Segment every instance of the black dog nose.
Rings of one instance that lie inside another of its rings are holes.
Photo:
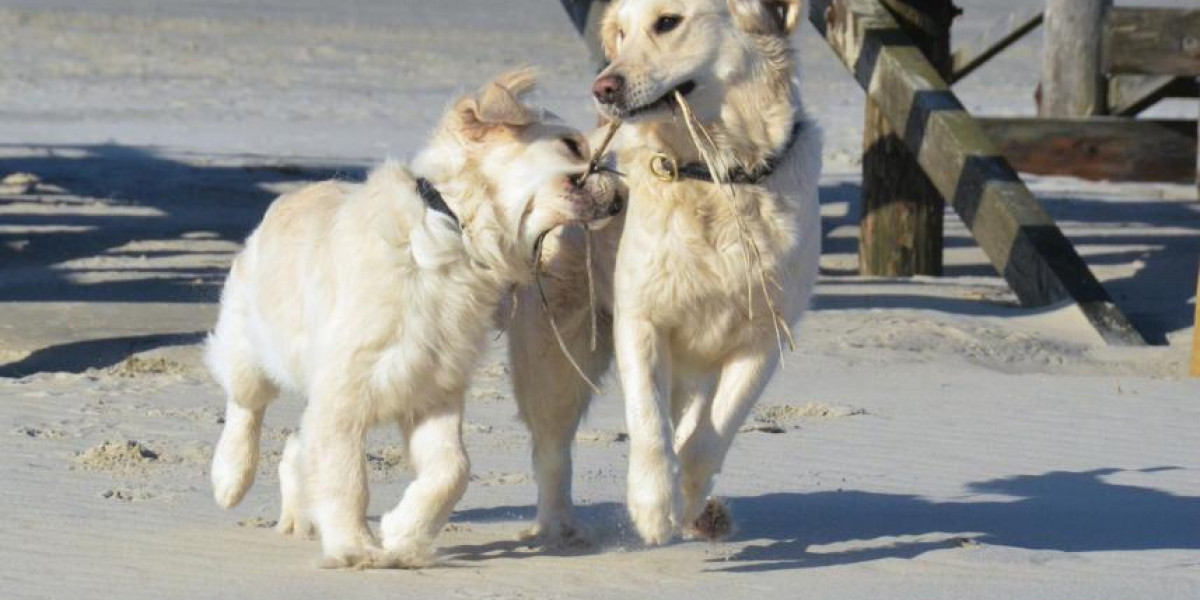
[[[624,200],[622,196],[618,194],[614,198],[609,210],[610,216],[616,216],[623,210]]]
[[[591,90],[598,103],[606,105],[614,104],[623,90],[625,85],[625,80],[623,76],[617,75],[608,75],[597,78]]]

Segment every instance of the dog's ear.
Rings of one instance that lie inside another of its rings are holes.
[[[501,125],[518,127],[530,124],[532,120],[532,116],[528,108],[521,103],[513,92],[499,83],[493,82],[484,87],[476,97],[476,116],[481,123],[488,125]]]
[[[536,82],[536,74],[530,69],[522,69],[507,73],[487,84],[477,94],[461,99],[455,107],[461,130],[467,137],[477,140],[481,138],[488,132],[497,128],[516,128],[531,124],[534,120],[534,113],[520,101],[521,97],[532,90]]]
[[[536,86],[538,77],[537,69],[527,66],[506,72],[496,78],[493,83],[508,90],[517,100],[523,100],[525,96],[534,90]]]
[[[606,10],[601,22],[599,35],[603,51],[606,59],[610,62],[614,60],[617,52],[618,38],[620,34],[620,27],[616,8],[617,2],[612,2]]]
[[[738,24],[743,30],[753,34],[791,35],[798,24],[803,5],[802,0],[728,0],[731,13]]]

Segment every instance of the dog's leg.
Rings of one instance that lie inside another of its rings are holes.
[[[365,519],[368,496],[365,454],[365,439],[367,424],[360,412],[354,410],[351,393],[337,388],[326,388],[330,390],[312,394],[303,418],[300,434],[303,487],[310,515],[320,535],[324,556],[321,566],[331,568],[369,564],[379,556],[379,549]]]
[[[678,526],[678,518],[682,508],[678,485],[678,463],[672,444],[672,427],[669,403],[670,391],[670,363],[666,341],[652,322],[638,317],[623,317],[618,313],[615,323],[615,346],[626,406],[626,420],[630,438],[630,446],[627,499],[630,516],[643,541],[651,546],[669,542]]]
[[[731,357],[722,367],[710,410],[699,411],[690,435],[675,440],[681,466],[681,484],[684,500],[683,522],[689,534],[712,538],[721,537],[729,532],[729,519],[722,505],[708,502],[713,476],[720,470],[734,437],[774,371],[778,358],[778,351],[773,346],[754,349]]]
[[[205,350],[207,363],[214,377],[224,390],[227,398],[224,427],[214,451],[210,474],[215,501],[225,509],[238,504],[254,481],[258,465],[261,428],[267,407],[278,395],[278,389],[265,375],[258,365],[252,348],[246,337],[240,314],[235,310],[223,310],[217,329],[209,338]]]
[[[281,512],[275,529],[282,534],[307,538],[313,536],[314,530],[306,511],[302,484],[303,477],[301,457],[302,451],[301,440],[297,434],[293,434],[288,437],[278,469],[281,495]]]
[[[518,311],[509,329],[509,352],[513,373],[514,390],[521,417],[530,429],[532,437],[532,458],[538,489],[537,523],[520,535],[524,539],[538,538],[547,543],[578,543],[583,539],[572,515],[572,444],[577,428],[591,397],[590,389],[561,352],[540,306],[536,290],[525,289],[518,303]],[[597,382],[607,369],[611,360],[611,318],[605,313],[598,318],[597,349],[591,350],[589,317],[586,306],[566,307],[572,314],[556,315],[567,346],[590,378]]]
[[[407,487],[398,506],[383,516],[381,524],[381,535],[389,566],[418,567],[429,564],[434,556],[432,549],[433,541],[444,527],[452,510],[467,488],[470,469],[469,462],[462,440],[462,398],[453,400],[455,406],[447,406],[443,412],[424,416],[413,423],[406,437],[409,457],[417,478]]]

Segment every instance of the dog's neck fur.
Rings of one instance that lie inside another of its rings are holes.
[[[444,201],[458,218],[462,237],[462,250],[470,267],[504,287],[530,279],[532,260],[521,251],[518,230],[498,214],[495,199],[498,191],[481,172],[461,142],[443,131],[435,136],[430,145],[418,155],[411,165],[414,175],[426,178],[441,194]]]
[[[725,163],[731,168],[737,166],[751,170],[766,164],[767,160],[786,146],[796,121],[805,117],[796,80],[794,52],[788,40],[778,36],[742,34],[750,37],[750,51],[758,54],[753,63],[753,70],[744,80],[730,83],[715,119],[701,117],[703,124],[712,136]],[[638,124],[633,127],[647,144],[645,148],[638,148],[636,144],[626,147],[636,151],[665,152],[682,162],[700,161],[700,155],[679,111],[676,107],[674,120]],[[726,135],[726,131],[738,131],[738,135]]]

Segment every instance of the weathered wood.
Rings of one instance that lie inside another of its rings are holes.
[[[1075,302],[1104,339],[1112,344],[1139,345],[1146,343],[1115,304],[1038,201],[1031,194],[982,129],[967,112],[934,67],[930,64],[878,0],[812,0],[811,20],[900,135],[930,179],[964,221],[977,242],[1025,306],[1043,306],[1063,302]]]
[[[943,261],[943,228],[945,200],[920,168],[916,160],[874,101],[868,98],[865,110],[862,209],[860,217],[859,270],[862,275],[889,276],[941,275]],[[950,73],[950,27],[957,12],[951,0],[886,0],[885,5],[929,60],[944,76]]]
[[[979,123],[1008,160],[1018,171],[1041,175],[1066,175],[1097,181],[1165,182],[1188,183],[1194,181],[1197,156],[1196,124],[1189,120],[1141,120],[1113,117],[1094,117],[1087,119],[1002,118],[980,118]]]
[[[1012,45],[1033,31],[1044,23],[1044,13],[1039,7],[1033,13],[1022,19],[1016,27],[997,38],[983,43],[983,50],[974,53],[967,47],[954,52],[952,58],[952,71],[949,81],[953,84],[959,82]]]
[[[1112,0],[1047,0],[1045,15],[1045,34],[1043,46],[1039,115],[1046,117],[1078,117],[1104,114],[1108,106],[1107,88],[1102,69],[1105,14],[1111,9]]]
[[[1109,12],[1104,38],[1105,71],[1111,73],[1196,76],[1200,74],[1200,9],[1135,8],[1117,7]]]
[[[1131,117],[1139,114],[1162,100],[1170,98],[1200,97],[1200,85],[1193,79],[1188,77],[1168,76],[1118,75],[1111,78],[1109,84],[1109,99],[1110,105],[1109,114],[1116,116]]]

